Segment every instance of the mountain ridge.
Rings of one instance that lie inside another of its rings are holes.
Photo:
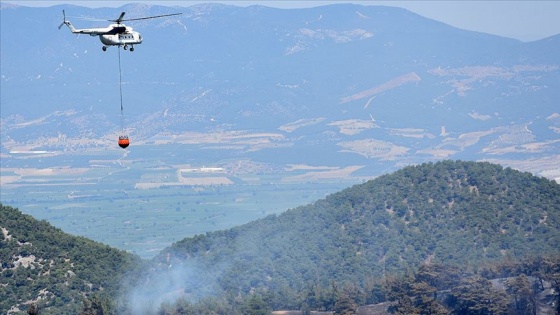
[[[133,125],[142,124],[142,116],[151,114],[145,104],[158,104],[156,114],[167,113],[154,130],[133,129],[137,139],[146,139],[166,131],[173,131],[187,124],[198,130],[230,126],[260,129],[281,125],[304,117],[315,116],[322,111],[330,119],[347,116],[354,118],[384,120],[389,128],[424,128],[413,120],[404,120],[384,106],[375,111],[371,105],[361,110],[353,107],[365,105],[357,103],[338,109],[340,100],[412,72],[416,73],[423,81],[417,83],[422,89],[451,82],[452,90],[431,97],[430,101],[461,104],[479,89],[475,80],[483,80],[495,85],[497,80],[523,79],[530,72],[558,75],[558,60],[553,52],[558,49],[552,40],[542,40],[537,43],[524,43],[500,37],[457,29],[398,8],[354,5],[348,4],[293,10],[283,10],[257,6],[245,8],[223,5],[185,7],[184,17],[157,22],[142,22],[138,28],[152,41],[139,46],[148,54],[161,57],[154,62],[142,64],[143,70],[136,63],[128,76],[125,60],[125,109],[131,104],[142,112],[131,114]],[[101,89],[107,89],[103,72],[109,72],[107,54],[98,53],[94,55],[74,52],[74,58],[88,58],[87,62],[66,61],[59,64],[75,73],[87,74]],[[394,91],[378,94],[375,101],[401,107],[421,116],[429,107],[421,90],[408,88],[399,91],[405,98],[397,97]],[[55,45],[62,48],[70,42],[76,47],[96,47],[95,38],[81,38],[69,42],[67,32],[58,32],[57,41],[68,42]],[[120,8],[136,14],[152,14],[173,10],[167,7],[130,5]],[[457,72],[463,67],[499,67],[505,76],[493,73],[483,75]],[[3,50],[4,77],[13,78],[11,47]],[[450,125],[458,118],[431,106],[435,118],[445,114],[446,120],[436,119],[431,124]],[[171,49],[165,49],[165,42],[176,42],[190,59],[179,58]],[[444,68],[455,69],[455,76],[468,76],[456,82],[447,81],[450,76],[433,71]],[[103,115],[109,124],[116,124],[104,105],[94,114]],[[5,95],[3,118],[12,111],[14,102]],[[182,91],[169,87],[187,79],[199,83],[183,85]],[[511,70],[519,64],[516,58],[527,64],[525,73]],[[50,74],[55,81],[71,79],[68,74]],[[92,105],[94,96],[75,96],[69,95]],[[107,9],[88,9],[76,7],[77,12],[107,12]],[[471,130],[477,120],[458,120]],[[365,12],[372,18],[354,17],[356,9]],[[512,113],[500,112],[504,119],[516,121]],[[231,34],[220,39],[213,37],[225,29]],[[474,99],[466,103],[474,112],[485,111],[472,105]],[[127,54],[133,63],[141,62],[136,54]],[[85,66],[89,63],[98,64],[102,59],[99,70]],[[536,58],[538,52],[551,52],[551,56]],[[168,87],[158,69],[165,69]],[[552,62],[546,69],[539,68],[543,61]],[[307,64],[309,68],[305,73],[299,70],[301,64]],[[65,6],[45,9],[53,13]],[[547,117],[555,112],[545,103],[548,110]],[[419,103],[421,111],[415,109],[412,102]],[[148,73],[156,80],[148,84]],[[129,81],[133,73],[140,81]],[[336,25],[330,20],[330,15],[336,16]],[[277,121],[271,122],[267,117],[272,114]],[[68,57],[62,50],[59,59]],[[316,25],[308,21],[317,17]],[[176,69],[185,69],[188,73],[182,73]],[[296,25],[285,23],[296,20]],[[73,102],[68,98],[61,103]],[[158,94],[153,87],[162,90]],[[172,65],[178,61],[184,64]],[[18,70],[26,65],[20,64]]]

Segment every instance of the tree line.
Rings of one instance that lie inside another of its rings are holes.
[[[194,301],[182,297],[173,302],[166,302],[152,309],[145,309],[145,315],[204,315],[219,314],[242,315],[262,315],[271,314],[273,310],[298,310],[303,314],[309,314],[313,311],[331,312],[336,315],[357,315],[359,308],[375,304],[382,305],[386,314],[458,314],[519,315],[560,314],[560,255],[552,255],[527,258],[522,260],[504,260],[499,263],[486,265],[475,270],[466,270],[458,266],[435,264],[423,264],[413,272],[408,272],[403,275],[391,275],[380,278],[369,278],[359,283],[339,283],[332,281],[327,287],[316,283],[309,283],[301,290],[293,290],[287,287],[280,291],[258,289],[247,294],[240,294],[236,292],[226,292],[217,296],[207,297]],[[115,314],[130,315],[134,314],[126,301],[112,302],[108,297],[102,298],[95,296],[90,300],[84,300],[84,305],[80,315]]]

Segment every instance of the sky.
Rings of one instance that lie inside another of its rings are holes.
[[[440,21],[458,28],[492,34],[505,37],[513,38],[523,41],[530,41],[542,39],[553,35],[560,34],[560,1],[490,1],[474,0],[452,1],[423,1],[419,0],[409,1],[363,1],[355,0],[341,1],[293,1],[289,0],[269,1],[241,1],[237,0],[221,1],[201,1],[189,0],[159,1],[132,0],[128,1],[68,1],[32,0],[7,1],[1,0],[2,2],[34,7],[42,7],[63,4],[72,4],[91,8],[104,7],[118,7],[131,3],[142,3],[167,6],[182,6],[186,7],[197,4],[215,2],[241,6],[247,6],[257,4],[271,7],[284,8],[297,8],[312,7],[336,3],[353,3],[365,5],[381,5],[399,7],[403,8],[428,18]]]

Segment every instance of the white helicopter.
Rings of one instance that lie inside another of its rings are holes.
[[[111,24],[107,27],[103,28],[77,29],[72,25],[70,21],[66,20],[64,9],[63,11],[63,21],[58,28],[60,29],[63,25],[67,25],[71,32],[77,34],[88,34],[91,36],[99,36],[100,41],[103,43],[102,50],[106,51],[108,46],[123,46],[123,50],[127,50],[129,45],[131,53],[134,49],[133,45],[142,43],[143,39],[140,33],[136,31],[132,28],[121,23],[124,21],[129,21],[150,19],[178,15],[183,13],[178,13],[129,19],[123,19],[125,12],[121,13],[118,19],[114,20],[107,20],[117,24]]]

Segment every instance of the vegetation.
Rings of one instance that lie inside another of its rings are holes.
[[[312,311],[330,311],[336,314],[422,314],[557,314],[560,310],[560,255],[525,258],[515,261],[508,260],[483,266],[473,271],[466,271],[455,266],[435,264],[421,265],[416,271],[399,276],[387,276],[370,280],[363,284],[347,283],[341,286],[333,283],[325,287],[315,284],[299,291],[287,289],[287,291],[274,293],[266,290],[256,290],[250,294],[242,295],[222,294],[218,297],[204,298],[195,303],[180,299],[173,303],[163,303],[156,312],[144,314],[231,314],[235,315],[258,314],[270,314],[270,309],[299,309],[304,314],[308,314]],[[288,297],[281,302],[280,294]]]
[[[316,282],[324,286],[332,281],[360,283],[366,276],[379,277],[389,274],[401,274],[424,263],[434,263],[458,265],[472,269],[481,263],[499,261],[505,258],[514,258],[558,252],[560,240],[560,185],[552,181],[488,163],[446,161],[408,167],[396,172],[333,194],[313,204],[291,210],[277,216],[273,215],[239,227],[185,239],[162,251],[156,260],[165,265],[189,262],[204,270],[198,274],[212,275],[219,265],[215,280],[220,289],[249,292],[257,286],[280,290],[284,287],[303,289],[308,283]]]
[[[313,204],[261,219],[242,226],[185,239],[164,250],[150,262],[85,239],[68,236],[44,222],[36,222],[12,208],[2,207],[1,226],[3,230],[0,292],[2,312],[16,305],[23,311],[25,306],[35,305],[46,314],[64,308],[66,313],[94,314],[100,310],[105,314],[266,314],[278,309],[298,309],[305,313],[312,311],[333,311],[337,314],[356,314],[358,308],[367,305],[381,305],[384,311],[399,314],[534,314],[542,311],[559,312],[560,269],[560,185],[552,181],[488,163],[446,161],[409,167],[329,196]]]
[[[121,291],[124,278],[143,265],[140,259],[130,254],[84,238],[71,236],[43,221],[38,221],[14,208],[1,205],[0,226],[2,230],[0,237],[0,260],[1,264],[0,283],[0,313],[5,314],[9,309],[26,311],[31,307],[41,309],[40,314],[48,314],[79,313],[84,304],[91,304],[90,299],[99,305],[103,303],[110,304],[110,298]]]

